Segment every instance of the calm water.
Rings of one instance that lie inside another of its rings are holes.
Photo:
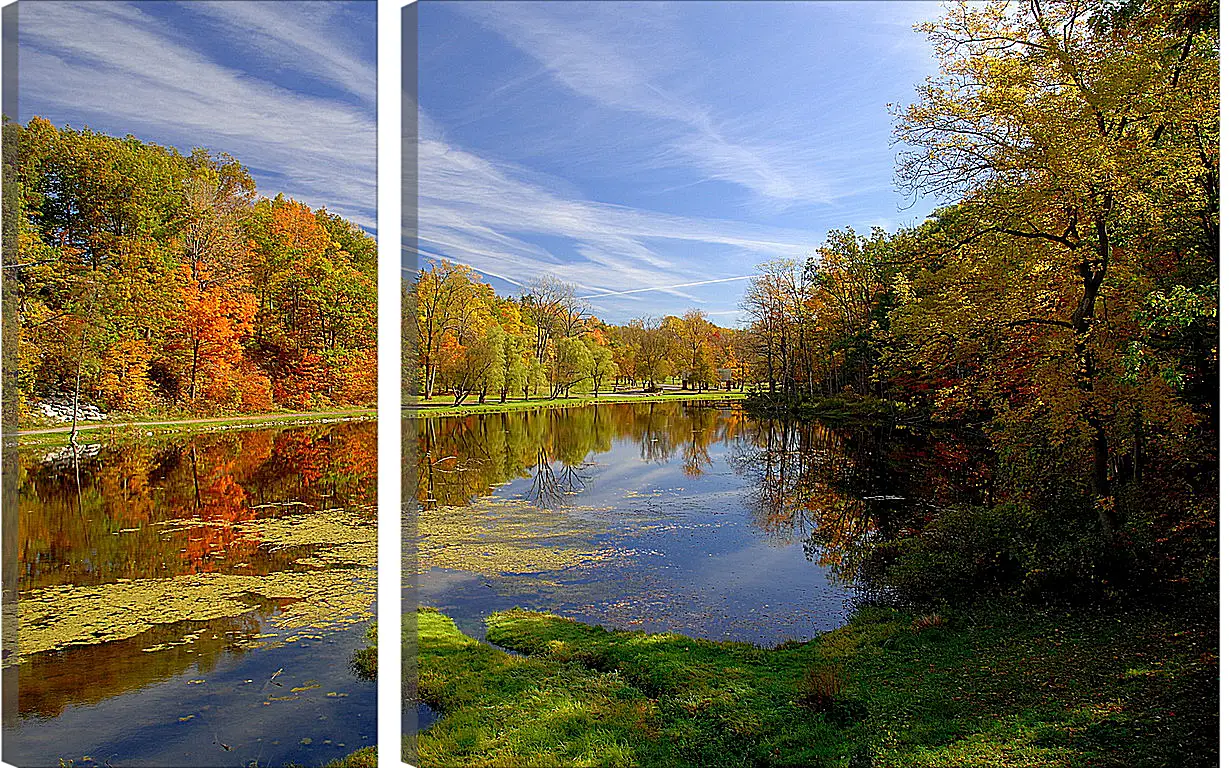
[[[57,765],[61,759],[77,765],[222,766],[320,764],[376,742],[375,684],[361,678],[350,666],[374,614],[376,426],[368,422],[271,430],[235,430],[156,445],[97,448],[74,464],[70,457],[22,452],[18,482],[19,593],[17,647],[6,638],[4,761],[24,766]]]
[[[934,501],[976,496],[989,482],[963,442],[896,428],[836,432],[821,425],[750,419],[736,404],[643,403],[405,421],[402,434],[417,436],[412,482],[418,501],[403,523],[419,549],[408,570],[417,575],[416,599],[454,617],[464,632],[484,637],[483,616],[517,605],[616,628],[679,632],[695,637],[743,641],[769,646],[789,640],[805,640],[845,622],[857,591],[853,580],[860,554],[884,526],[915,517]]]

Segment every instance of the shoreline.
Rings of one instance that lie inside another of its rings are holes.
[[[447,403],[417,404],[403,404],[401,408],[403,418],[423,418],[468,415],[528,410],[579,407],[602,404],[646,402],[742,400],[747,396],[745,392],[730,391],[692,392],[661,394],[605,393],[595,398],[591,396],[549,399],[511,400],[501,403],[496,400],[485,403],[469,402],[458,406]]]
[[[373,407],[323,411],[311,411],[193,418],[82,422],[77,425],[77,433],[92,432],[89,443],[112,443],[117,441],[202,433],[235,429],[304,425],[316,423],[378,420],[378,410]],[[662,394],[604,393],[596,398],[591,396],[543,399],[496,401],[484,403],[470,402],[457,406],[444,402],[428,404],[402,404],[402,418],[445,417],[530,410],[581,407],[599,404],[686,401],[743,401],[749,393],[736,391],[687,392]],[[20,448],[66,446],[72,429],[70,425],[30,427],[2,434],[4,446]]]
[[[194,434],[229,429],[303,425],[317,423],[352,421],[375,421],[379,413],[373,408],[209,417],[189,419],[164,419],[145,421],[103,421],[80,423],[77,427],[78,432],[102,432],[102,436],[94,435],[90,441],[108,443],[126,439],[134,439],[181,434]],[[4,433],[3,437],[5,446],[28,447],[49,447],[68,444],[71,426],[35,427]]]

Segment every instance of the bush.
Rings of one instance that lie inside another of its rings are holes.
[[[863,567],[867,580],[894,590],[903,598],[922,604],[965,603],[993,595],[1008,593],[1034,599],[1094,597],[1103,595],[1110,588],[1111,554],[1093,512],[1042,512],[1027,504],[1008,503],[991,506],[966,506],[941,509],[918,533],[878,547]]]

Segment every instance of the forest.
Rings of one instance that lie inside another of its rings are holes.
[[[623,386],[653,393],[667,380],[679,380],[683,389],[701,391],[725,382],[729,387],[745,381],[742,331],[715,326],[700,309],[689,309],[680,316],[638,318],[622,326],[598,319],[573,285],[548,276],[530,282],[518,297],[501,297],[470,267],[443,260],[420,268],[413,280],[406,283],[407,307],[404,333],[415,351],[407,355],[403,381],[407,396],[418,394],[426,401],[448,391],[458,406],[473,394],[481,404],[489,397],[529,399],[531,394],[552,400],[584,391],[597,396],[601,389]]]
[[[4,265],[6,311],[19,321],[14,388],[19,417],[27,422],[40,400],[88,403],[109,414],[165,416],[262,413],[279,409],[304,410],[373,405],[376,397],[376,243],[356,225],[322,208],[316,210],[280,194],[271,198],[259,195],[250,172],[234,157],[200,148],[186,154],[131,137],[113,137],[86,129],[60,128],[37,116],[25,124],[5,123],[5,145],[6,201],[6,243],[17,242],[18,259]]]
[[[669,514],[708,521],[724,509],[718,493],[687,506],[714,453],[725,452],[754,527],[784,540],[801,534],[807,555],[858,588],[854,612],[837,629],[770,648],[600,618],[524,597],[482,603],[483,617],[466,600],[420,608],[405,624],[418,645],[419,695],[439,716],[415,743],[420,764],[853,765],[1175,766],[1216,764],[1218,695],[1219,187],[1219,4],[1209,0],[1028,0],[951,4],[939,20],[918,25],[937,53],[938,73],[918,84],[912,104],[894,104],[896,183],[931,215],[898,230],[833,228],[811,254],[760,265],[743,298],[744,323],[733,332],[697,324],[691,349],[684,317],[612,326],[585,316],[569,291],[552,305],[544,283],[506,300],[474,287],[493,338],[519,322],[528,360],[550,392],[573,379],[552,370],[567,345],[607,349],[609,372],[590,381],[650,389],[672,375],[701,388],[725,368],[750,394],[727,415],[685,411],[682,404],[591,405],[571,415],[477,415],[419,428],[423,457],[415,481],[426,521],[434,503],[480,510],[491,488],[519,479],[526,499],[583,497],[586,476],[626,491],[619,510],[643,511],[660,490]],[[417,373],[428,392],[450,389],[480,363],[446,363],[447,354],[502,360],[461,308],[438,326],[423,302],[445,294],[442,265],[419,276]],[[684,488],[626,487],[628,474],[601,474],[619,450],[664,473],[662,455],[678,457]],[[706,554],[739,581],[788,579],[771,565],[715,556],[711,536]]]
[[[834,230],[812,258],[763,265],[746,294],[751,377],[765,383],[768,393],[748,406],[774,412],[821,413],[834,396],[872,398],[902,419],[974,429],[988,437],[997,455],[994,506],[943,510],[913,522],[912,534],[881,551],[898,584],[934,596],[947,571],[966,589],[999,581],[1071,594],[1106,595],[1127,586],[1172,587],[1214,599],[1218,380],[1219,133],[1217,5],[1204,3],[1067,3],[958,5],[941,21],[924,25],[941,61],[941,74],[919,85],[917,103],[895,109],[900,186],[944,201],[923,224],[894,232]]]

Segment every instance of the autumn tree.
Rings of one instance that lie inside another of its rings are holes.
[[[677,351],[677,359],[676,371],[682,380],[684,388],[690,387],[698,389],[716,382],[715,352],[714,347],[717,336],[715,327],[709,323],[705,314],[700,309],[688,309],[681,318],[674,317],[668,318],[667,325]]]
[[[17,343],[22,369],[17,381],[23,401],[75,392],[106,409],[140,414],[159,408],[202,410],[267,410],[275,403],[295,406],[370,399],[374,394],[375,309],[374,241],[347,221],[285,199],[257,199],[251,175],[235,158],[198,149],[187,155],[136,139],[58,127],[37,116],[24,125],[7,122],[3,128],[20,155],[14,169],[21,193],[6,212],[18,217],[18,258],[5,265],[21,325]]]
[[[913,148],[903,152],[897,174],[907,188],[961,204],[960,230],[954,234],[952,248],[977,248],[980,254],[1013,241],[1026,242],[1033,257],[1019,265],[1052,275],[1052,281],[1009,317],[1008,326],[1015,333],[1046,333],[1066,341],[1065,376],[1091,452],[1091,477],[1097,496],[1110,497],[1111,424],[1117,415],[1109,381],[1116,344],[1098,307],[1114,302],[1133,278],[1129,251],[1187,245],[1193,259],[1212,259],[1217,247],[1216,198],[1217,42],[1215,26],[1198,4],[1143,4],[1119,7],[1068,0],[957,4],[942,21],[924,25],[940,60],[941,74],[919,87],[918,102],[899,112],[898,137]],[[1099,505],[1105,529],[1114,527],[1111,504]],[[1177,243],[1165,232],[1185,232]]]
[[[606,342],[604,334],[596,330],[582,340],[588,352],[587,364],[584,371],[586,379],[592,384],[594,397],[598,396],[601,385],[612,378],[617,374],[617,370],[610,347]]]
[[[805,264],[809,294],[805,301],[809,321],[816,326],[818,347],[813,353],[824,356],[822,360],[809,358],[806,363],[820,367],[825,373],[824,392],[830,395],[849,384],[860,394],[870,394],[882,334],[887,330],[887,316],[892,300],[891,279],[893,262],[898,255],[890,236],[883,229],[873,228],[869,236],[861,236],[851,228],[830,231],[825,242]]]
[[[447,332],[456,328],[467,305],[472,303],[470,296],[477,278],[470,268],[443,260],[439,263],[420,270],[415,284],[417,336],[421,364],[425,370],[423,381],[423,395],[429,401],[435,391],[442,346]]]
[[[814,353],[818,323],[813,314],[813,305],[808,302],[809,290],[805,264],[797,260],[783,258],[759,266],[760,273],[750,282],[742,306],[751,318],[748,330],[757,361],[758,373],[769,383],[769,391],[775,393],[779,386],[783,395],[796,398],[805,390],[815,393],[816,371]]]
[[[635,370],[637,377],[643,381],[645,390],[652,390],[656,388],[656,384],[671,375],[674,370],[670,360],[671,344],[664,318],[644,317],[632,320],[629,324],[637,351]]]

